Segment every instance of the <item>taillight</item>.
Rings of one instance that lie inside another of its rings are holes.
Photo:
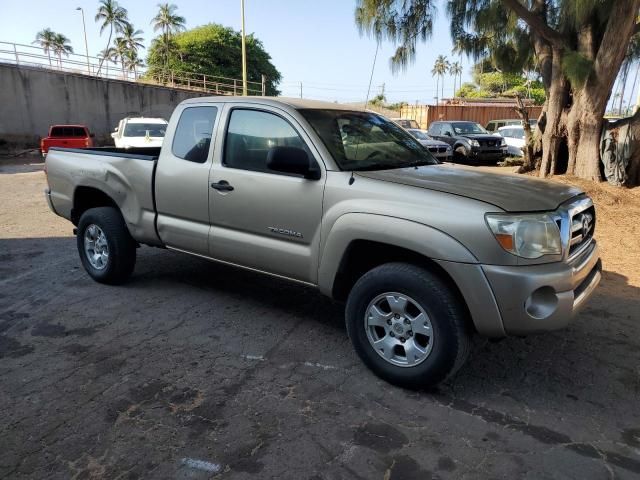
[[[89,147],[91,146],[90,144],[91,142],[89,138],[85,139],[85,147]]]

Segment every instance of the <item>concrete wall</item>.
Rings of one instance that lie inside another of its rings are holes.
[[[112,143],[110,134],[122,118],[131,115],[138,115],[169,118],[176,105],[185,99],[202,95],[196,92],[139,84],[124,81],[96,78],[78,74],[50,71],[42,69],[5,64],[0,64],[0,144],[19,147],[38,147],[40,138],[46,136],[51,124],[85,124],[95,133],[99,144]]]

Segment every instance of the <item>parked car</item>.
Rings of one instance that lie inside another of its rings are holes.
[[[482,126],[475,122],[465,121],[437,121],[430,124],[428,134],[433,138],[447,143],[453,148],[453,161],[477,165],[485,163],[494,164],[505,159],[507,147],[504,139],[489,134]]]
[[[416,129],[407,129],[407,131],[425,147],[428,149],[431,154],[439,160],[448,162],[452,160],[453,151],[450,145],[444,142],[436,140],[428,136],[427,131]]]
[[[49,128],[48,136],[40,140],[40,150],[43,157],[45,157],[50,147],[56,147],[79,148],[90,147],[94,146],[94,134],[89,131],[88,127],[81,125],[54,125]]]
[[[522,119],[503,119],[501,120],[492,120],[488,122],[485,128],[488,132],[492,133],[496,133],[499,128],[506,126],[513,126],[522,125]],[[537,119],[530,119],[529,122],[533,129],[537,124]]]
[[[393,121],[397,124],[406,129],[420,129],[420,127],[416,120],[412,119],[394,118],[390,119]]]
[[[536,179],[493,174],[458,165],[440,164],[405,130],[380,115],[330,103],[294,99],[215,97],[186,99],[173,112],[162,147],[140,155],[136,150],[115,149],[51,150],[46,160],[48,187],[45,194],[52,211],[74,223],[80,261],[90,277],[100,283],[121,284],[131,276],[140,244],[166,248],[302,283],[345,303],[347,332],[359,357],[377,374],[390,382],[409,387],[433,386],[452,375],[466,359],[474,332],[491,338],[547,331],[564,327],[592,294],[601,279],[601,263],[593,235],[596,218],[593,203],[583,191],[568,185]]]
[[[507,145],[507,153],[509,156],[520,157],[524,156],[523,150],[525,143],[525,137],[524,128],[521,126],[506,126],[499,128],[497,133],[503,137]]]
[[[121,120],[115,130],[111,135],[115,142],[116,148],[130,148],[134,147],[145,148],[150,148],[162,146],[168,123],[165,119],[159,118],[144,118],[146,117],[130,118],[128,117]]]

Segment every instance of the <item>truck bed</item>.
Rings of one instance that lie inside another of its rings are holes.
[[[46,170],[51,193],[50,198],[53,207],[58,214],[74,222],[74,198],[83,198],[78,192],[89,194],[94,189],[107,195],[118,205],[133,238],[142,244],[161,245],[155,229],[155,212],[154,179],[156,164],[161,148],[139,148],[121,149],[113,147],[71,148],[52,147],[46,158]]]

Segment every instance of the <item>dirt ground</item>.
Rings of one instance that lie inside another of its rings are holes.
[[[493,343],[477,339],[470,359],[453,380],[433,392],[410,392],[389,385],[373,376],[354,355],[343,325],[343,308],[310,289],[160,249],[140,248],[133,279],[122,288],[93,283],[80,266],[70,223],[50,213],[43,196],[45,180],[39,158],[15,161],[0,158],[0,456],[0,478],[180,478],[379,479],[383,480],[519,478],[534,479],[639,479],[640,473],[640,189],[626,190],[561,177],[550,180],[575,184],[587,190],[597,204],[597,236],[604,264],[603,281],[587,307],[566,330]]]

